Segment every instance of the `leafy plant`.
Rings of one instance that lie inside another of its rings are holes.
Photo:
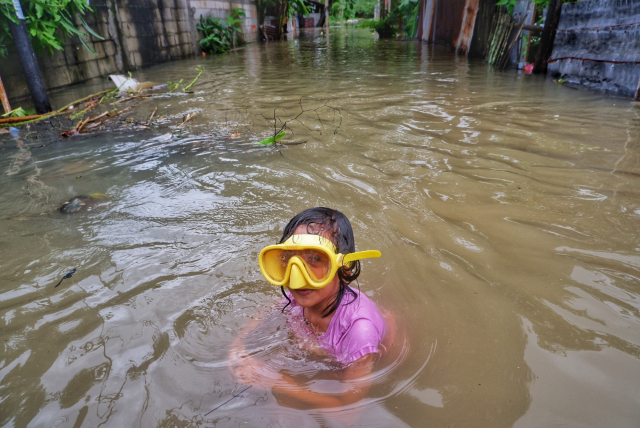
[[[13,117],[22,117],[27,116],[28,113],[21,107],[19,107],[6,113],[0,116],[0,117],[4,118]]]
[[[295,14],[309,16],[309,10],[308,10],[304,0],[273,0],[275,5],[277,22],[276,29],[276,38],[280,38],[282,35],[282,30],[286,19],[295,15]]]
[[[500,0],[495,4],[498,6],[506,6],[507,13],[513,14],[516,3],[517,5],[517,0]],[[549,6],[552,0],[532,0],[536,7],[538,11],[542,11]],[[581,0],[564,0],[564,3],[567,3],[579,1]]]
[[[400,9],[396,8],[383,19],[379,20],[367,21],[357,27],[362,28],[370,28],[373,33],[373,31],[377,32],[380,38],[387,38],[385,39],[395,38],[398,30],[397,26],[399,14],[399,10]]]
[[[356,18],[372,18],[374,15],[374,10],[378,0],[334,0],[330,9],[330,16],[335,21],[346,20]]]
[[[207,17],[200,16],[200,21],[195,27],[204,34],[204,38],[200,40],[200,45],[203,51],[211,53],[220,53],[228,50],[236,46],[237,35],[241,32],[241,25],[242,21],[240,18],[246,16],[244,9],[240,8],[232,9],[231,15],[228,15],[224,21],[219,18]]]
[[[227,35],[231,42],[231,47],[235,48],[237,44],[236,43],[237,35],[241,33],[242,31],[241,25],[243,20],[239,19],[246,17],[245,9],[241,8],[233,8],[231,15],[227,15],[224,25],[226,29]]]
[[[373,18],[374,14],[375,6],[379,3],[375,0],[355,0],[353,6],[354,15],[357,17],[369,18]]]
[[[199,43],[203,51],[211,53],[219,53],[230,49],[230,43],[227,41],[225,28],[221,22],[220,24],[220,18],[216,18],[208,17],[204,18],[201,16],[200,21],[195,27],[204,34],[204,36]]]
[[[87,0],[22,0],[21,2],[27,28],[35,48],[41,51],[47,48],[52,54],[54,49],[60,50],[67,37],[72,36],[78,36],[83,45],[92,53],[96,54],[87,44],[83,37],[88,37],[90,34],[99,39],[104,40],[102,36],[93,31],[82,17],[87,12],[92,12]],[[16,13],[12,0],[0,0],[0,57],[6,57],[8,53],[8,44],[12,37],[8,21],[18,24]],[[77,28],[73,19],[74,15],[78,17],[86,33]]]
[[[416,37],[418,29],[418,17],[420,10],[420,2],[417,0],[401,0],[398,9],[399,14],[403,17],[403,30],[405,34],[407,39],[413,39]]]

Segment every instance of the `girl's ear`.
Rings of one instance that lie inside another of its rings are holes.
[[[352,275],[353,263],[354,262],[352,262],[345,265],[341,266],[339,270],[340,273],[343,278],[347,278]]]

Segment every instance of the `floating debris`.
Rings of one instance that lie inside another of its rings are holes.
[[[76,272],[76,268],[73,268],[73,269],[63,276],[59,282],[53,287],[56,288],[61,284],[64,279],[71,278],[74,273]]]
[[[82,209],[86,204],[90,198],[89,196],[77,196],[62,204],[58,209],[59,212],[63,214],[71,214],[76,213]]]
[[[92,193],[88,196],[80,195],[76,196],[62,204],[58,209],[59,212],[63,214],[73,214],[78,212],[85,206],[89,203],[93,202],[97,202],[97,200],[106,199],[110,197],[106,194],[98,193]],[[75,178],[82,177],[79,176]]]
[[[254,143],[254,145],[259,145],[266,146],[274,144],[279,139],[285,136],[286,132],[282,131],[274,137],[270,137],[266,139],[259,142]]]

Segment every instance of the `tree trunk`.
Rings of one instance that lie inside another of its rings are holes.
[[[539,47],[537,56],[534,64],[533,73],[546,73],[547,69],[548,61],[552,53],[554,41],[560,17],[563,0],[552,0],[547,13],[544,27],[541,34]]]

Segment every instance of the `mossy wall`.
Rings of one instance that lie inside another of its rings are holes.
[[[201,14],[224,17],[234,7],[244,7],[247,11],[247,18],[243,30],[246,42],[255,40],[252,24],[255,19],[255,7],[252,0],[242,0],[238,3],[211,1],[177,0],[91,0],[90,5],[95,12],[86,14],[85,19],[93,30],[106,39],[102,41],[94,37],[84,38],[98,55],[94,55],[85,48],[77,37],[68,39],[62,51],[37,53],[47,89],[53,90],[113,74],[122,74],[146,67],[199,54],[198,37],[195,27]],[[10,99],[29,97],[28,89],[15,51],[11,51],[9,57],[0,59],[0,74]]]

